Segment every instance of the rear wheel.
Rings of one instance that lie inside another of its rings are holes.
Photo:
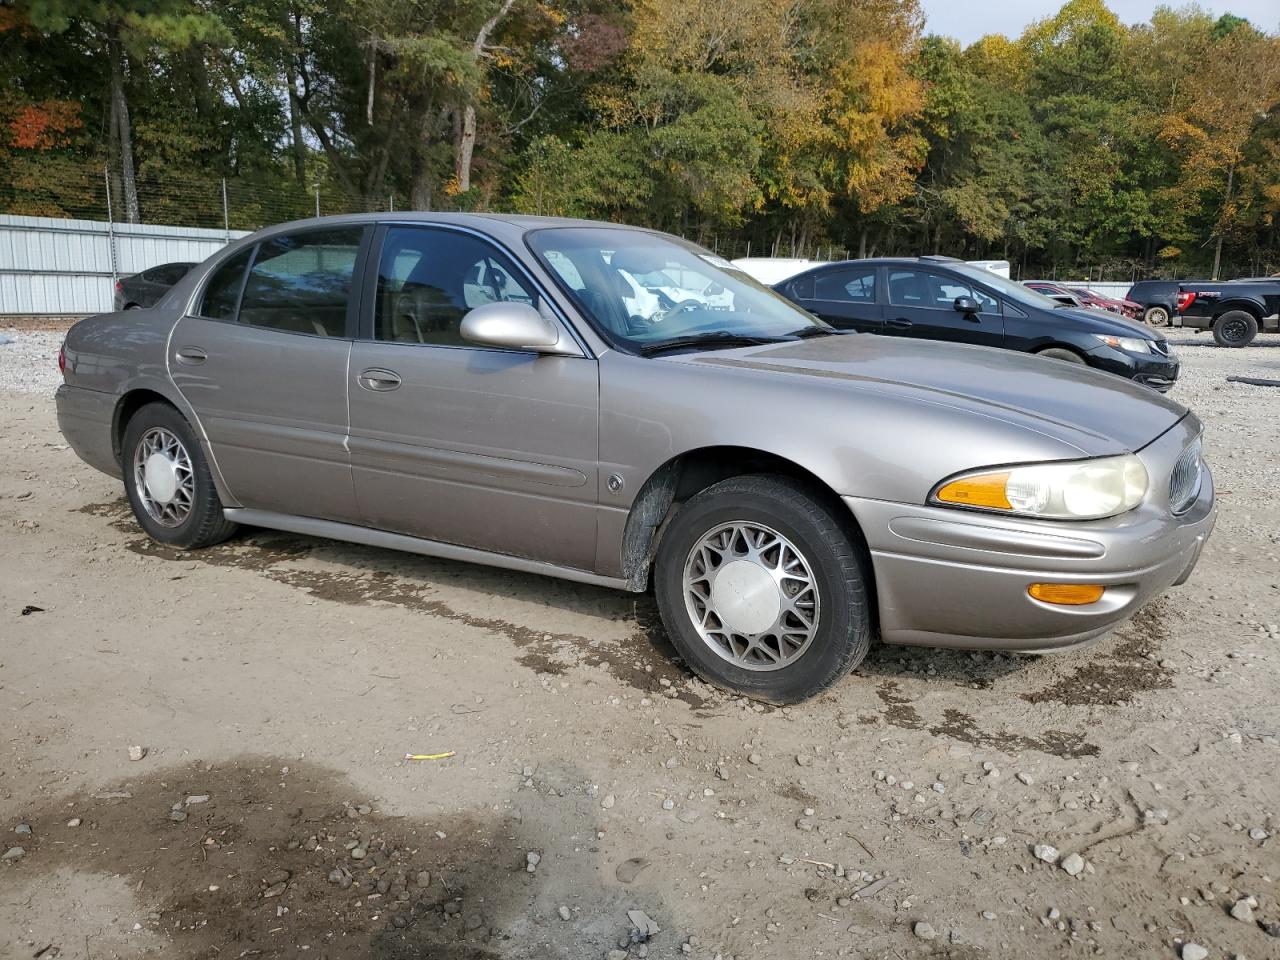
[[[1051,347],[1038,351],[1037,355],[1042,357],[1064,361],[1077,364],[1084,364],[1085,362],[1082,356],[1070,349],[1061,347]]]
[[[737,693],[775,703],[794,703],[816,695],[850,672],[864,657],[872,642],[866,573],[851,539],[833,508],[802,484],[781,476],[755,475],[727,479],[704,490],[686,502],[664,532],[656,560],[655,589],[662,618],[674,645],[694,671],[711,683]]]
[[[1163,326],[1168,324],[1169,320],[1169,312],[1164,306],[1151,306],[1146,309],[1142,315],[1143,322],[1155,326]]]
[[[1224,347],[1244,347],[1253,341],[1258,331],[1258,320],[1251,314],[1242,310],[1235,310],[1223,314],[1216,319],[1213,326],[1213,336],[1218,345]]]
[[[225,540],[235,532],[238,525],[223,518],[223,508],[198,441],[186,420],[175,408],[163,403],[150,403],[138,409],[126,425],[122,445],[122,469],[126,491],[137,520],[151,538],[169,545],[185,548],[200,548]]]

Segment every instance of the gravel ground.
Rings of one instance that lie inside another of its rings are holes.
[[[715,693],[672,663],[650,600],[536,577],[261,531],[200,553],[166,550],[142,538],[116,482],[85,467],[60,441],[52,411],[58,334],[22,333],[0,356],[0,859],[0,956],[53,958],[536,958],[993,957],[1280,957],[1280,705],[1280,573],[1280,390],[1227,383],[1228,373],[1280,378],[1280,336],[1236,352],[1177,337],[1187,367],[1174,395],[1201,415],[1221,497],[1220,523],[1193,579],[1087,650],[1040,658],[877,647],[855,674],[816,701],[779,711]]]
[[[61,332],[39,331],[21,331],[17,329],[0,327],[0,341],[9,338],[11,343],[0,342],[0,393],[32,394],[48,397],[61,381],[56,359],[64,336]]]

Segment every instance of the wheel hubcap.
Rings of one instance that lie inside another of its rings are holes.
[[[1242,339],[1245,334],[1245,325],[1242,321],[1234,320],[1227,323],[1223,332],[1225,338],[1232,341]]]
[[[190,456],[180,439],[171,431],[162,427],[153,427],[145,432],[138,442],[133,459],[135,488],[145,510],[154,521],[166,527],[176,527],[182,524],[190,514],[194,498],[194,478]]]
[[[792,664],[808,649],[816,633],[820,615],[820,595],[808,561],[790,540],[769,527],[739,520],[713,528],[694,545],[686,561],[683,580],[687,611],[697,632],[712,651],[737,667],[760,671],[776,670]]]

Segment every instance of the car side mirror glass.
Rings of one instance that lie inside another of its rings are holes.
[[[560,355],[581,355],[581,351],[565,334],[555,320],[545,317],[532,305],[515,301],[496,301],[473,308],[463,317],[460,327],[461,336],[466,340],[483,346]]]
[[[975,314],[980,312],[980,306],[976,298],[969,296],[960,296],[955,298],[954,303],[954,309],[959,312],[967,314]]]

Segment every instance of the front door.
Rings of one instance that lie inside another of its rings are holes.
[[[213,272],[195,315],[182,317],[170,338],[169,368],[174,383],[194,410],[230,493],[246,508],[350,522],[358,519],[345,440],[347,429],[347,372],[356,312],[349,293],[363,233],[362,227],[339,227],[272,238],[234,256]]]
[[[878,268],[872,264],[826,270],[795,280],[788,294],[800,305],[836,328],[872,333],[882,332],[882,307],[877,303],[876,286]]]
[[[889,267],[887,284],[888,303],[885,309],[885,333],[987,346],[1002,346],[1004,341],[1004,324],[999,301],[961,278],[938,272],[911,267]],[[956,300],[962,297],[973,297],[980,306],[977,313],[965,313],[956,309]]]
[[[395,532],[583,569],[593,567],[596,537],[598,446],[598,377],[596,360],[481,347],[462,339],[459,324],[470,309],[499,299],[538,304],[540,297],[526,274],[492,243],[472,233],[435,226],[389,226],[383,234],[371,312],[353,349],[350,367],[350,446],[357,499],[366,525]]]

